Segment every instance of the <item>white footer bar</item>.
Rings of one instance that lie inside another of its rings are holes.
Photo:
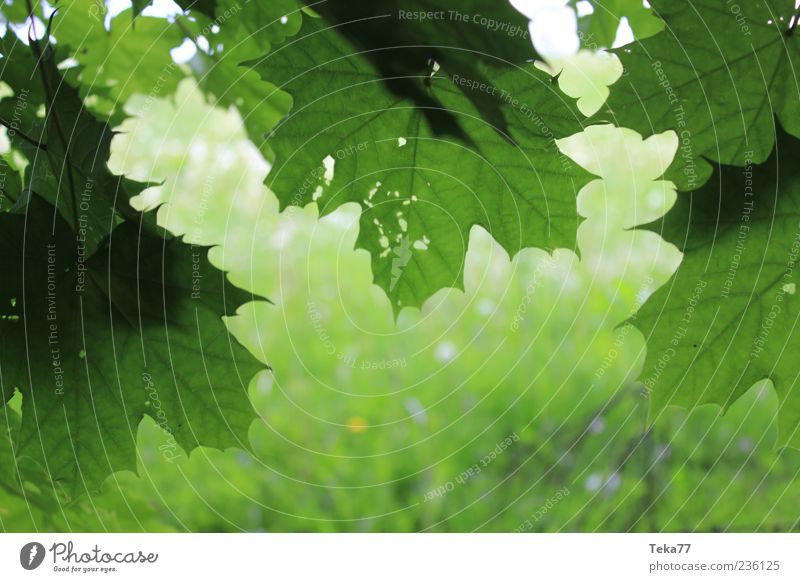
[[[388,581],[451,580],[459,581],[516,580],[662,581],[695,580],[800,581],[800,534],[327,534],[4,534],[0,536],[0,580],[98,580],[131,581],[176,579],[237,581],[255,577],[260,580]]]

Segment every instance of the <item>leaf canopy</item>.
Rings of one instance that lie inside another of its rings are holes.
[[[231,286],[208,262],[205,250],[143,232],[131,221],[117,228],[104,246],[93,256],[84,259],[76,233],[46,204],[33,197],[25,214],[0,214],[3,255],[8,258],[0,290],[0,304],[3,308],[0,354],[2,386],[18,386],[23,394],[23,416],[15,454],[36,459],[71,493],[95,490],[110,472],[135,468],[136,427],[144,414],[149,414],[187,451],[199,445],[247,447],[247,428],[256,415],[247,397],[248,382],[261,366],[231,337],[219,315],[233,315],[235,307],[251,299],[250,295]]]
[[[800,138],[800,36],[788,32],[796,10],[794,0],[756,0],[738,3],[703,0],[680,2],[654,0],[651,4],[654,12],[666,22],[663,32],[615,51],[623,63],[626,73],[613,87],[605,109],[596,117],[637,131],[646,135],[674,129],[681,137],[681,148],[667,175],[683,191],[700,187],[711,175],[713,162],[743,166],[750,151],[754,163],[765,162],[774,146],[773,115],[788,133]]]
[[[419,306],[440,287],[462,287],[462,265],[471,226],[484,226],[512,255],[525,246],[574,248],[578,220],[574,198],[590,176],[558,151],[554,140],[580,131],[580,115],[571,99],[563,97],[550,76],[527,63],[520,66],[475,65],[479,78],[470,78],[418,59],[412,51],[404,68],[417,67],[414,75],[402,77],[403,86],[397,87],[336,28],[328,27],[320,19],[306,18],[298,37],[252,65],[293,97],[293,112],[274,129],[268,142],[277,154],[267,184],[278,195],[283,208],[317,201],[323,214],[351,201],[363,206],[358,246],[371,252],[375,280],[388,294],[395,312],[406,306]],[[477,95],[490,101],[501,119],[500,126],[492,124],[475,104]],[[404,55],[390,48],[392,55]]]
[[[766,163],[755,165],[746,158],[744,168],[717,165],[713,178],[699,191],[679,197],[678,203],[662,222],[649,226],[684,252],[683,262],[674,277],[647,301],[633,321],[644,333],[648,345],[646,362],[641,378],[651,395],[653,414],[670,404],[690,407],[713,402],[726,408],[760,379],[771,379],[779,396],[779,444],[800,447],[800,401],[797,354],[800,349],[800,297],[796,293],[797,268],[800,255],[800,142],[780,131],[775,151]]]
[[[13,194],[11,210],[0,213],[0,245],[7,264],[0,282],[0,382],[4,402],[12,397],[16,387],[22,395],[21,420],[9,411],[6,417],[14,468],[1,459],[9,477],[4,484],[18,492],[30,469],[22,473],[21,462],[45,473],[50,484],[70,497],[96,489],[111,472],[136,468],[136,430],[144,414],[150,415],[165,431],[164,454],[174,457],[199,445],[248,448],[247,429],[256,416],[248,397],[248,382],[262,366],[230,335],[222,318],[253,296],[232,286],[208,261],[206,248],[186,244],[154,226],[153,219],[133,211],[127,201],[146,186],[112,174],[106,165],[113,131],[85,109],[82,97],[61,75],[52,46],[33,41],[26,45],[9,32],[2,40],[0,78],[13,93],[0,100],[0,111],[12,147],[27,157],[23,186],[18,192],[4,186],[4,195]]]

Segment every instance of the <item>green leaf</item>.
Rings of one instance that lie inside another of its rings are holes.
[[[27,0],[7,0],[0,3],[0,11],[10,22],[19,23],[25,22],[30,16],[30,12]],[[44,21],[41,2],[31,1],[34,15]]]
[[[625,76],[612,87],[607,109],[597,117],[648,135],[673,128],[681,137],[681,146],[667,177],[675,182],[681,190],[692,190],[703,184],[712,173],[710,161],[741,166],[745,163],[745,152],[752,151],[755,164],[766,160],[774,145],[773,115],[777,116],[784,129],[793,135],[800,136],[800,102],[796,83],[800,70],[800,37],[786,32],[795,9],[794,0],[757,0],[735,3],[718,0],[693,0],[681,3],[670,0],[653,0],[653,9],[666,22],[666,29],[660,34],[616,51],[625,68]]]
[[[42,78],[36,69],[34,58],[30,47],[21,42],[12,32],[7,31],[0,41],[0,80],[8,86],[5,96],[0,101],[0,116],[5,126],[9,129],[8,136],[13,144],[24,142],[24,137],[29,137],[38,142],[44,130],[41,112],[41,108],[45,106],[46,99],[42,85]],[[19,138],[20,142],[15,142],[15,137]]]
[[[138,16],[133,23],[131,11],[124,11],[113,18],[109,30],[104,27],[105,7],[94,0],[69,0],[57,3],[58,10],[53,18],[52,33],[59,41],[59,46],[68,46],[71,50],[64,57],[71,56],[80,67],[76,75],[82,97],[93,96],[89,103],[93,111],[103,116],[109,116],[121,108],[132,94],[156,95],[170,93],[184,75],[173,61],[170,54],[171,49],[180,46],[185,36],[174,24],[163,18]]]
[[[0,491],[6,494],[0,497],[3,501],[3,513],[7,511],[7,500],[9,495],[19,499],[25,510],[26,517],[32,516],[34,511],[39,511],[45,520],[56,518],[64,509],[60,489],[50,482],[48,476],[43,467],[30,458],[18,458],[14,446],[17,441],[21,425],[21,394],[17,392],[11,401],[0,409],[0,465],[3,469],[0,473]],[[4,521],[8,518],[4,515]]]
[[[132,0],[132,15],[135,19],[143,10],[152,4],[152,0]]]
[[[256,415],[249,401],[247,389],[250,379],[262,366],[230,336],[219,314],[230,314],[251,296],[231,286],[208,262],[205,249],[141,232],[138,225],[129,221],[114,231],[105,247],[84,263],[75,234],[54,212],[52,207],[33,197],[26,214],[0,214],[0,247],[5,263],[0,292],[5,317],[0,320],[0,374],[3,386],[18,386],[23,395],[23,419],[16,445],[17,457],[36,459],[70,495],[97,489],[107,475],[117,470],[136,470],[136,429],[144,414],[150,415],[167,433],[160,451],[174,458],[179,455],[178,445],[188,451],[199,445],[248,448],[247,429]]]
[[[318,2],[314,0],[303,0],[305,4],[321,15],[332,27],[338,27],[338,32],[363,50],[404,47],[406,54],[427,58],[432,58],[454,70],[456,61],[476,74],[475,61],[521,63],[535,55],[528,33],[528,19],[512,7],[508,1],[488,2],[481,0],[463,0],[456,4],[440,0],[385,0],[378,4],[370,0],[351,0],[347,2]],[[402,72],[413,59],[408,58],[395,62],[379,54],[364,54],[386,74]],[[457,49],[451,52],[442,49]]]
[[[518,65],[530,61],[535,53],[528,33],[528,20],[507,1],[488,3],[481,0],[464,0],[456,6],[441,0],[390,1],[381,3],[379,10],[371,0],[355,0],[347,2],[305,2],[324,17],[332,32],[343,37],[388,81],[387,86],[400,97],[409,98],[422,108],[430,107],[431,103],[420,87],[419,76],[430,69],[431,63],[435,62],[450,73],[479,82],[490,82],[483,75],[482,64],[488,64],[496,68]],[[486,120],[504,132],[508,129],[495,101],[480,91],[470,91],[465,93]]]
[[[215,20],[193,28],[196,34],[207,38],[210,46],[210,53],[199,51],[189,63],[201,88],[221,106],[236,107],[242,116],[250,139],[259,146],[265,158],[270,159],[274,156],[264,139],[291,108],[291,96],[263,79],[249,67],[241,66],[243,62],[261,57],[270,51],[274,43],[279,43],[298,32],[302,21],[301,15],[294,0],[274,0],[268,3],[256,2],[241,3],[236,0],[221,0],[217,4]]]
[[[751,167],[752,152],[745,152],[745,167],[718,166],[714,177],[702,190],[682,196],[663,222],[650,226],[686,253],[680,268],[668,283],[655,293],[633,320],[647,339],[647,357],[641,379],[651,395],[653,415],[669,404],[690,407],[712,402],[727,408],[756,382],[768,377],[773,382],[779,398],[779,445],[800,446],[800,394],[797,390],[798,382],[797,354],[800,350],[800,296],[797,288],[800,251],[800,142],[783,134],[778,138],[776,151],[766,163]]]
[[[25,171],[25,191],[39,195],[57,208],[62,217],[80,236],[88,257],[121,220],[117,210],[130,212],[127,200],[139,192],[141,186],[112,175],[106,166],[112,133],[107,125],[98,121],[84,109],[83,103],[76,90],[64,82],[55,66],[53,50],[35,43],[28,47],[11,34],[2,40],[4,58],[0,61],[0,79],[17,91],[13,96],[0,100],[0,116],[15,128],[9,134],[12,144],[27,156],[29,163]]]
[[[299,38],[273,52],[254,66],[262,75],[290,93],[295,101],[292,114],[276,128],[269,141],[277,155],[267,182],[279,198],[283,208],[317,201],[323,215],[350,201],[363,206],[358,246],[371,252],[375,281],[388,293],[395,313],[405,306],[419,306],[439,288],[462,287],[462,266],[471,227],[484,226],[512,255],[525,246],[574,248],[577,224],[575,196],[590,176],[558,151],[554,140],[580,131],[580,115],[549,76],[531,65],[501,69],[478,64],[479,80],[440,69],[428,70],[426,61],[413,61],[419,69],[413,79],[413,91],[397,87],[337,31],[307,17]],[[500,115],[504,130],[488,122],[475,104],[478,94]],[[326,161],[334,164],[333,175],[326,175]],[[401,57],[404,53],[391,51],[387,58]]]
[[[217,0],[176,0],[176,2],[183,10],[191,10],[205,15],[210,18],[214,17]],[[252,3],[258,0],[250,0]]]
[[[640,40],[651,36],[661,31],[664,27],[663,23],[642,0],[589,0],[594,12],[590,14],[579,18],[579,33],[582,45],[593,50],[603,47],[608,48],[612,47],[618,31],[622,18],[626,18],[634,34],[635,38]]]
[[[102,118],[111,118],[115,124],[121,122],[123,105],[136,93],[152,99],[172,94],[186,74],[193,73],[199,84],[219,105],[238,108],[244,119],[251,139],[261,146],[265,158],[273,155],[263,139],[288,112],[292,102],[289,95],[263,80],[248,67],[241,66],[242,62],[260,57],[271,49],[272,45],[296,33],[301,23],[300,12],[294,0],[276,0],[268,3],[227,0],[202,4],[184,3],[185,8],[192,8],[191,18],[182,16],[175,22],[160,18],[138,16],[134,23],[125,11],[112,19],[109,31],[104,26],[105,8],[92,0],[62,1],[53,23],[53,34],[58,38],[62,56],[73,58],[78,65],[64,71],[68,81],[77,86],[91,111]],[[170,51],[181,44],[187,35],[198,44],[198,51],[188,64],[191,71],[174,64]],[[198,42],[202,37],[208,44]]]
[[[0,474],[0,484],[17,493],[19,484],[17,477],[17,471],[14,469],[16,461],[16,456],[13,449],[13,443],[16,439],[21,419],[19,412],[10,405],[6,405],[6,402],[11,399],[13,392],[13,386],[3,400],[4,405],[0,411],[0,466],[4,469]],[[8,387],[4,386],[4,392]]]
[[[301,11],[294,0],[273,0],[267,3],[251,2],[242,3],[238,0],[218,0],[213,24],[217,27],[206,25],[200,32],[209,39],[209,43],[216,54],[221,54],[240,63],[245,60],[253,59],[269,52],[274,44],[281,43],[298,32],[302,23]],[[223,46],[221,51],[214,50],[220,42]]]

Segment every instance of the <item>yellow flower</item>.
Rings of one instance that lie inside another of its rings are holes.
[[[367,421],[362,417],[358,416],[354,416],[349,418],[346,422],[346,427],[349,432],[356,434],[364,433],[368,429]]]

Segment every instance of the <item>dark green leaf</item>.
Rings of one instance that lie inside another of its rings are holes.
[[[91,258],[83,258],[75,234],[50,206],[33,198],[26,214],[0,214],[0,245],[6,261],[0,291],[4,316],[0,321],[0,372],[3,386],[18,386],[23,395],[23,420],[15,450],[20,457],[37,459],[70,494],[97,489],[105,477],[113,471],[136,469],[136,428],[145,413],[166,430],[162,453],[176,457],[180,454],[177,444],[188,451],[199,445],[248,447],[247,429],[256,415],[248,399],[247,384],[261,366],[230,335],[220,317],[252,297],[228,284],[224,274],[212,268],[206,257],[206,249],[140,232],[138,224],[127,222],[112,233],[107,245]]]
[[[651,9],[644,4],[642,0],[588,0],[594,11],[590,14],[579,18],[579,33],[582,45],[592,51],[602,47],[611,48],[616,38],[622,18],[626,19],[633,32],[636,39],[642,39],[652,36],[663,29],[663,21],[654,15]]]
[[[652,411],[658,414],[666,405],[694,406],[711,402],[727,408],[756,382],[767,377],[772,380],[779,397],[779,444],[800,447],[800,396],[797,389],[798,381],[797,354],[800,350],[800,295],[796,294],[800,253],[800,142],[784,134],[778,139],[776,151],[765,164],[751,166],[752,153],[745,153],[745,167],[719,166],[712,180],[696,193],[683,195],[663,223],[650,226],[686,253],[678,273],[649,299],[634,320],[647,339],[647,357],[642,378],[652,397]]]
[[[667,176],[683,190],[692,190],[703,184],[712,172],[711,161],[742,166],[749,150],[755,163],[766,161],[774,144],[773,115],[777,116],[786,131],[800,138],[800,105],[797,82],[800,73],[800,36],[786,33],[795,8],[794,0],[757,0],[735,3],[718,0],[693,0],[685,2],[653,0],[653,10],[666,22],[666,29],[656,36],[617,50],[627,73],[612,87],[607,110],[596,116],[647,135],[672,129],[681,137],[681,148]]]
[[[578,222],[575,197],[589,176],[558,151],[554,139],[580,131],[580,114],[546,74],[529,65],[501,70],[480,64],[480,81],[441,70],[430,74],[425,70],[410,80],[427,106],[420,106],[420,98],[404,97],[342,35],[315,19],[306,19],[300,38],[273,52],[255,66],[260,73],[294,96],[293,113],[276,128],[269,142],[278,155],[267,181],[285,207],[317,201],[324,214],[347,202],[356,202],[364,208],[358,245],[372,253],[375,281],[388,292],[395,312],[406,306],[419,306],[435,291],[446,286],[461,287],[463,261],[471,227],[481,224],[512,254],[527,246],[573,248]],[[487,123],[473,102],[475,93],[491,101],[508,132]],[[331,182],[325,175],[324,159],[329,156],[336,166]]]

